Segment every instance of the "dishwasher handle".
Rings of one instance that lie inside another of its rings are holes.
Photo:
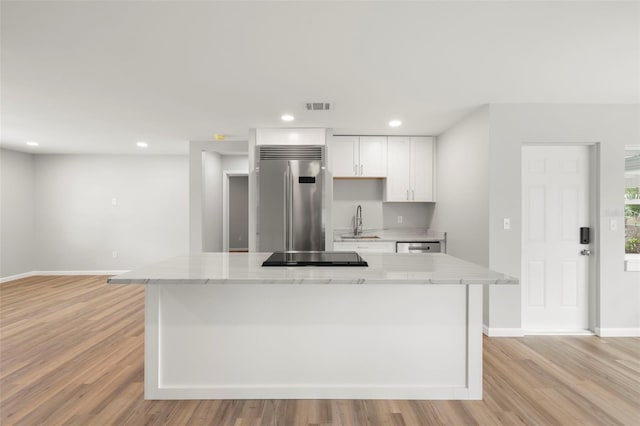
[[[440,242],[396,242],[396,253],[420,253],[441,252],[442,250]]]

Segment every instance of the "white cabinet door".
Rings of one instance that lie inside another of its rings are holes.
[[[388,171],[386,183],[385,201],[391,202],[405,201],[428,202],[435,201],[433,187],[434,181],[433,177],[434,143],[432,137],[388,137]]]
[[[388,137],[387,148],[387,157],[388,161],[386,185],[386,192],[385,201],[409,201],[411,184],[410,180],[411,172],[409,165],[412,161],[411,141],[409,137]]]
[[[361,136],[359,139],[359,176],[368,177],[387,177],[387,137],[383,136]]]
[[[358,154],[357,156],[358,144],[358,136],[335,136],[329,140],[328,147],[329,151],[330,167],[334,177],[354,177],[359,175]]]
[[[433,142],[433,138],[429,137],[411,137],[411,187],[410,200],[415,201],[428,202],[435,201],[433,189],[433,169],[434,158],[433,153],[434,149]]]
[[[395,253],[396,249],[395,242],[389,241],[383,242],[334,242],[334,251],[346,251],[367,252],[390,253]]]

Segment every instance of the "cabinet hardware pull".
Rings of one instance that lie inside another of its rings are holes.
[[[415,195],[414,190],[410,191],[412,192],[412,200],[415,200]]]
[[[362,177],[363,173],[363,165],[360,165],[360,174]]]
[[[407,200],[409,200],[409,190],[405,191],[407,192],[406,197]]]

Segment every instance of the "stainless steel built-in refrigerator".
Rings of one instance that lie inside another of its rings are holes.
[[[324,220],[324,182],[325,150],[324,146],[308,145],[263,145],[257,147],[256,157],[258,161],[257,173],[258,199],[258,219],[257,223],[258,241],[258,250],[262,252],[279,251],[325,251]]]

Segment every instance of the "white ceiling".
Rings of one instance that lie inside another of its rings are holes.
[[[46,153],[140,153],[134,142],[144,140],[150,144],[145,153],[187,153],[189,140],[207,141],[220,132],[238,140],[246,140],[249,128],[284,126],[278,117],[286,111],[296,116],[295,127],[332,127],[336,133],[375,134],[439,134],[470,111],[485,103],[638,103],[640,99],[640,2],[288,2],[1,2],[1,101],[2,147]],[[333,112],[305,112],[302,106],[306,101],[330,101],[336,104]],[[404,126],[393,130],[386,125],[391,118],[401,118]],[[39,141],[39,148],[26,147],[26,140]]]

